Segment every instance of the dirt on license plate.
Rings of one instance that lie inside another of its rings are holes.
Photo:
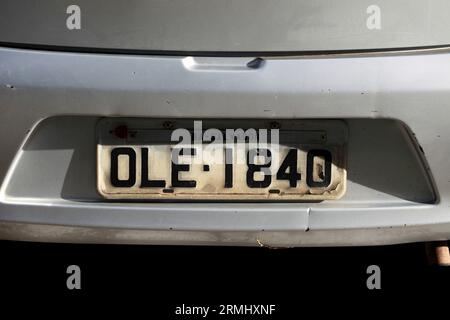
[[[175,127],[168,128],[165,123],[140,119],[106,119],[99,122],[97,151],[98,191],[106,198],[113,199],[238,200],[328,200],[342,198],[346,188],[346,125],[339,121],[305,121],[301,122],[289,121],[285,125],[275,129],[270,124],[267,128],[255,121],[255,129],[248,126],[227,128],[226,123],[210,121],[206,124],[195,120],[190,123],[186,120]]]

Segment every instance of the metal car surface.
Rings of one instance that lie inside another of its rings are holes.
[[[79,1],[82,17],[80,30],[66,29],[68,1],[54,5],[47,1],[33,1],[33,11],[22,10],[30,6],[22,1],[5,1],[0,16],[0,238],[37,241],[120,243],[294,246],[366,245],[450,239],[450,129],[447,116],[450,105],[450,51],[446,48],[449,26],[443,14],[448,5],[443,1],[381,2],[381,29],[367,29],[370,3],[350,1],[339,5],[323,1],[285,1],[276,6],[267,2],[183,1],[165,1],[127,2],[127,6],[96,1]],[[96,125],[104,117],[125,117],[161,120],[194,119],[246,119],[261,122],[288,119],[333,119],[345,122],[348,127],[348,182],[346,195],[338,200],[314,202],[157,202],[106,201],[96,191]]]

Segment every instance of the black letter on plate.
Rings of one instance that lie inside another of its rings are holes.
[[[131,187],[135,184],[136,180],[136,154],[133,148],[127,147],[119,147],[121,148],[116,148],[111,151],[111,170],[110,174],[111,184],[115,187]],[[120,155],[127,155],[129,158],[129,176],[127,180],[119,180],[118,175],[119,175],[118,164],[118,159]]]
[[[192,188],[196,187],[196,181],[194,180],[179,180],[178,173],[181,171],[190,171],[189,164],[175,164],[172,160],[172,171],[171,173],[172,187],[185,187]],[[189,151],[189,155],[194,156],[196,153],[196,149],[192,148],[183,148],[179,151],[176,149],[174,149],[172,154],[175,158],[175,152],[176,154],[176,162],[178,162],[178,151],[180,155],[186,155]]]
[[[141,176],[141,188],[152,187],[157,187],[164,188],[166,183],[165,180],[154,180],[148,179],[149,166],[149,162],[148,155],[149,151],[148,148],[141,148],[141,161],[142,165]]]

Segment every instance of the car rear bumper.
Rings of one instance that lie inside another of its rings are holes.
[[[0,53],[0,143],[2,154],[0,161],[0,238],[15,240],[111,243],[211,244],[285,246],[346,245],[366,245],[450,239],[450,128],[447,115],[450,108],[450,53],[445,51],[367,56],[330,56],[269,58],[256,68],[248,68],[249,58],[207,58],[71,53],[1,48]],[[102,201],[92,191],[91,175],[95,175],[95,163],[90,145],[95,142],[94,125],[98,118],[107,116],[161,118],[342,119],[347,121],[353,134],[353,149],[393,145],[383,153],[373,153],[375,167],[389,156],[396,167],[385,172],[399,171],[399,176],[383,175],[382,166],[367,180],[367,172],[349,171],[348,194],[341,200],[316,203],[124,203]],[[404,180],[405,169],[419,162],[421,169],[411,169],[414,174],[426,176],[423,181],[433,193],[433,198],[412,181]],[[386,128],[394,130],[383,132],[372,124],[393,120]],[[376,140],[357,139],[370,129],[368,137],[380,137]],[[406,149],[396,149],[393,141],[404,134],[398,145]],[[401,157],[406,152],[411,152],[411,156]],[[78,184],[67,183],[78,179]]]

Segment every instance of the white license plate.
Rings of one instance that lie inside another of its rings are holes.
[[[98,128],[97,161],[98,189],[101,195],[109,199],[127,199],[154,200],[158,199],[181,200],[288,200],[315,201],[337,199],[344,195],[346,188],[346,152],[347,130],[345,123],[333,120],[302,121],[284,120],[277,122],[252,120],[230,121],[211,120],[202,122],[201,131],[195,131],[194,120],[178,120],[174,121],[112,118],[100,120]],[[250,129],[255,129],[258,140],[256,144],[249,140],[240,140],[226,141],[226,130],[235,130],[237,127],[248,133]],[[171,141],[173,130],[183,128],[192,135],[192,140],[201,136],[197,143],[179,143]],[[216,134],[223,133],[225,143],[212,144],[205,134],[212,127]],[[261,143],[261,139],[274,133],[274,127],[278,129],[278,143]],[[261,129],[266,129],[267,134],[261,135]]]

